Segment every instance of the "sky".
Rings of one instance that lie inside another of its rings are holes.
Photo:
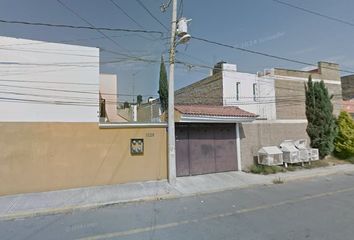
[[[115,43],[93,30],[83,30],[0,23],[0,35],[5,36],[55,42],[67,41],[71,44],[96,47],[100,47],[100,72],[118,74],[118,94],[144,95],[144,101],[148,96],[157,97],[161,54],[168,61],[169,41],[170,33],[159,23],[140,5],[138,0],[114,0],[121,10],[109,0],[60,0],[80,16],[75,15],[55,0],[0,0],[0,19],[22,21],[88,26],[83,18],[95,27],[104,27],[161,31],[163,34],[130,33],[105,31],[104,33],[114,39]],[[177,0],[179,7],[178,15],[191,19],[188,31],[191,35],[231,45],[315,64],[320,60],[339,63],[342,69],[354,71],[354,27],[300,11],[278,3],[272,0]],[[306,66],[234,50],[192,39],[187,45],[177,45],[176,59],[188,65],[177,64],[175,71],[175,88],[177,89],[209,76],[210,69],[199,65],[211,67],[219,61],[237,64],[238,71],[254,73],[263,69],[277,67],[303,70]],[[354,0],[282,0],[291,4],[354,23]],[[171,15],[171,6],[162,13],[159,6],[169,0],[140,0],[157,19],[170,29]],[[154,60],[151,62],[136,61],[136,57]],[[119,60],[119,62],[109,64],[105,62]],[[132,96],[124,100],[134,101]],[[129,15],[128,18],[121,9]]]

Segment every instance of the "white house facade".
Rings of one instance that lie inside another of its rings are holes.
[[[1,94],[0,105],[0,121],[5,122],[98,122],[98,117],[99,67],[99,49],[97,48],[22,39],[6,37],[0,37],[0,90]]]

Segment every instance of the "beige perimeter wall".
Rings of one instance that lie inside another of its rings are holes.
[[[137,128],[115,129],[99,129],[97,123],[0,123],[0,195],[57,190],[62,189],[132,182],[139,181],[167,179],[166,128]],[[130,138],[143,138],[145,145],[144,156],[131,156],[130,151]]]
[[[306,132],[307,123],[281,123],[257,123],[243,124],[240,132],[241,142],[241,149],[242,169],[247,170],[253,163],[254,165],[255,158],[259,149],[264,146],[279,146],[282,141],[289,139],[293,140],[302,139],[307,139],[309,144],[309,140],[308,136]]]

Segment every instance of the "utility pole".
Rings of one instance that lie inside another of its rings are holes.
[[[170,49],[169,64],[170,62],[169,70],[168,93],[168,170],[169,168],[168,175],[168,180],[171,185],[176,185],[176,163],[175,140],[175,136],[174,101],[174,74],[175,52],[176,43],[175,45],[176,34],[177,14],[177,0],[172,0],[172,15],[171,32]]]

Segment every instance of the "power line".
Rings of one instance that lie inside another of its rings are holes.
[[[93,86],[97,86],[100,84],[90,83],[86,83],[70,82],[66,82],[48,81],[44,81],[28,80],[24,80],[6,79],[0,79],[0,82],[10,82],[25,83],[48,84],[55,84],[72,85],[80,85]]]
[[[107,61],[101,61],[69,62],[64,62],[42,63],[20,62],[0,62],[0,67],[1,65],[10,66],[46,66],[67,67],[95,67],[97,63],[98,64],[104,64],[117,63],[125,61],[138,61],[152,63],[154,63],[161,62],[157,60],[142,58],[142,56],[137,56],[120,53],[113,51],[102,49],[103,51],[111,53],[117,55],[125,57],[126,58],[114,59]],[[90,65],[90,64],[94,64],[95,65]]]
[[[3,100],[3,102],[15,102],[30,103],[45,104],[64,105],[84,106],[91,107],[98,107],[99,104],[89,104],[82,102],[63,101],[54,101],[42,100],[30,99],[16,98],[0,97],[0,100]]]
[[[113,63],[124,61],[124,60],[141,61],[149,63],[158,63],[161,61],[150,59],[145,59],[138,56],[133,56],[112,51],[106,50],[109,52],[119,55],[127,56],[127,58],[126,59],[114,60],[106,62],[102,62],[102,64]],[[210,66],[193,64],[185,62],[180,61],[176,61],[177,64],[181,64],[182,65],[190,67],[188,68],[195,67],[200,67],[209,69],[213,69],[217,68],[215,66],[213,67]],[[24,63],[19,63],[21,66],[21,64],[26,65],[33,65],[37,66],[38,65],[42,66],[43,65],[47,66],[47,65],[51,66],[55,66],[59,64],[61,64],[61,65],[58,66],[63,66],[62,64],[65,64],[69,66],[68,63],[58,63],[44,64]],[[92,64],[97,62],[84,62]],[[5,63],[8,64],[19,64],[17,63]],[[73,64],[77,64],[79,63],[75,63]],[[230,70],[233,71],[235,70]],[[288,89],[291,90],[293,89]]]
[[[62,2],[61,0],[57,0],[62,6],[72,13],[80,19],[85,22],[92,27],[96,27],[94,25],[84,18],[79,14],[67,5]],[[99,30],[96,30],[97,32],[109,40],[113,43],[120,48],[129,52],[130,52],[130,50],[124,47],[116,41],[108,36],[108,35],[103,32]]]
[[[2,50],[15,51],[34,52],[36,53],[53,54],[63,55],[72,56],[76,56],[89,57],[98,58],[99,56],[90,55],[80,54],[69,53],[57,52],[46,51],[42,51],[38,49],[38,50],[27,49],[11,48],[4,48],[0,46],[1,51]]]
[[[101,39],[105,39],[107,37],[94,37],[90,38],[82,38],[66,40],[62,40],[53,42],[47,42],[39,41],[27,43],[10,44],[0,45],[0,47],[5,47],[20,46],[35,45],[50,44],[65,43],[69,43],[83,41],[97,40]],[[141,37],[142,37],[141,35],[133,33],[131,34],[126,33],[128,34],[118,35],[111,35],[108,37],[114,38],[118,38],[135,35]],[[153,39],[148,39],[152,41],[160,40],[164,40],[166,38],[158,37]],[[143,39],[147,39],[149,38],[145,38]]]
[[[322,13],[311,10],[301,7],[288,3],[283,1],[277,0],[271,0],[279,4],[285,5],[292,8],[308,13],[327,19],[334,21],[354,27],[354,23],[350,22],[346,20],[341,19],[327,15],[323,14]]]
[[[111,3],[117,8],[126,16],[133,22],[142,29],[144,29],[144,27],[140,24],[125,11],[118,3],[113,0],[110,0]]]
[[[237,47],[223,43],[221,43],[214,41],[198,37],[194,36],[192,36],[192,38],[200,41],[224,47],[245,52],[262,56],[271,58],[285,61],[299,64],[309,66],[313,66],[317,67],[317,65],[315,64],[310,63],[298,60],[288,58],[274,55],[257,51],[252,50],[243,48]],[[344,70],[339,70],[340,72],[351,73],[349,74],[354,74],[354,71]],[[338,69],[328,67],[324,67],[324,68],[332,70],[336,70]]]
[[[153,14],[152,13],[140,0],[136,0],[137,3],[143,8],[144,8],[145,11],[157,22],[165,29],[168,31],[169,31],[169,28],[164,24]]]
[[[0,66],[3,65],[12,66],[10,65],[19,66],[54,66],[59,67],[76,66],[80,67],[85,66],[81,64],[98,64],[101,62],[98,61],[94,62],[66,62],[48,63],[39,63],[21,62],[0,62]]]
[[[65,95],[55,95],[28,93],[19,92],[7,91],[0,91],[0,93],[7,95],[14,95],[25,96],[29,96],[37,98],[41,98],[40,99],[36,99],[34,100],[53,99],[59,100],[61,101],[62,99],[67,100],[76,100],[77,103],[98,104],[96,103],[100,102],[99,98],[81,97]],[[115,101],[102,98],[106,103],[111,104],[124,103],[121,101]]]
[[[268,76],[271,78],[269,80],[268,78],[267,74],[266,76],[258,77],[256,81],[262,85],[267,85],[276,89],[288,90],[292,91],[303,92],[302,90],[284,87],[276,86],[270,82],[268,81],[273,79],[277,79],[277,76]],[[189,70],[191,70],[195,67],[198,67],[206,69],[216,69],[228,72],[238,72],[237,70],[227,69],[222,69],[222,67],[213,67],[206,65],[200,65],[176,60],[176,64],[179,64],[188,67]],[[182,89],[189,86],[187,86],[180,88]],[[340,96],[341,96],[341,94],[337,95]],[[196,84],[198,82],[197,80]],[[202,71],[197,71],[200,72]]]
[[[144,30],[145,28],[138,22],[125,11],[116,1],[112,0],[109,1],[118,9],[133,22],[139,27]],[[152,39],[145,37],[141,36],[142,38],[146,38],[147,39],[152,40]],[[152,36],[151,34],[150,36]]]
[[[78,65],[81,64],[96,64],[100,63],[101,65],[104,64],[110,64],[117,63],[125,61],[138,61],[148,63],[160,63],[160,61],[159,60],[151,59],[147,59],[140,56],[135,56],[104,49],[101,50],[117,55],[126,57],[127,58],[119,59],[114,59],[109,61],[95,62],[81,62],[63,63],[41,63],[43,64],[35,63],[30,63],[8,62],[0,62],[0,67],[2,65],[1,64],[12,65],[17,66],[15,65],[23,66],[21,65],[28,66],[52,66],[69,67],[73,66],[80,67],[89,67],[92,65]],[[197,67],[209,69],[219,69],[218,67],[212,66],[197,64],[176,60],[176,64],[178,64],[186,66],[190,69],[194,68],[192,67]],[[224,70],[226,71],[235,72],[234,70]],[[333,70],[337,70],[338,69],[328,68]],[[191,57],[193,56],[188,56]]]
[[[108,31],[123,32],[142,33],[147,33],[158,34],[163,35],[163,32],[159,31],[149,30],[127,29],[119,28],[97,27],[85,26],[78,26],[72,25],[58,24],[44,23],[36,22],[20,21],[8,20],[0,19],[0,23],[15,24],[29,25],[36,26],[43,26],[50,27],[65,28],[80,29],[95,30]]]
[[[177,51],[176,52],[177,55],[180,54],[190,58],[198,61],[204,64],[210,64],[206,62],[206,61],[194,56],[188,54],[183,52]]]
[[[181,0],[179,6],[178,12],[177,16],[178,14],[178,19],[182,17],[183,15],[184,6],[183,5],[183,0]]]
[[[158,96],[155,94],[144,94],[146,95],[139,94],[135,95],[129,94],[119,94],[99,92],[100,91],[94,92],[89,91],[73,90],[69,89],[51,88],[36,87],[26,86],[13,85],[5,84],[0,84],[0,87],[7,87],[14,88],[27,89],[36,90],[49,91],[58,92],[73,93],[86,94],[97,95],[100,93],[104,95],[119,96],[133,96],[142,95],[143,97]],[[8,80],[6,79],[0,79],[3,80]]]
[[[95,27],[94,25],[84,18],[79,14],[67,5],[62,2],[61,0],[57,0],[58,4],[59,3],[65,8],[77,17],[92,27],[96,28]],[[106,34],[100,30],[96,30],[98,29],[94,30],[109,40],[117,46],[122,49],[125,50],[129,51],[129,50],[125,48],[120,44],[112,38],[111,38]]]
[[[96,95],[99,93],[97,92],[82,91],[77,90],[46,88],[38,87],[22,86],[16,85],[0,84],[0,87],[20,88],[23,89],[31,89],[46,91],[50,91],[70,93],[91,94]],[[293,95],[281,96],[256,96],[257,99],[267,99],[272,100],[270,99],[285,100],[297,100],[301,98],[306,96],[303,94],[291,94]],[[144,97],[150,97],[157,96],[159,95],[153,94],[127,94],[121,93],[113,94],[115,93],[110,93],[98,92],[103,95],[120,96],[136,96],[140,95]],[[207,96],[195,96],[196,98],[201,99],[219,99],[219,97]],[[37,82],[36,80],[36,83],[42,83],[51,84],[49,83],[58,84],[74,84],[76,83],[58,82],[41,82],[43,81]],[[237,98],[235,97],[223,97],[223,99],[232,100],[237,100]],[[0,79],[0,81],[7,82],[20,82],[18,81],[8,80],[4,79]],[[239,99],[253,99],[254,97],[249,97],[239,96]],[[341,97],[341,94],[333,94],[333,96]],[[22,82],[35,82],[33,81],[19,81]],[[285,90],[293,90],[289,88],[288,88],[284,88]],[[276,88],[283,89],[283,88],[279,87],[274,87]]]
[[[47,96],[43,95],[43,97],[39,95],[25,94],[15,94],[18,95],[27,95],[31,96],[45,98],[43,99],[20,98],[6,97],[0,97],[0,103],[2,99],[5,103],[9,101],[14,102],[18,101],[24,103],[40,103],[45,104],[64,105],[85,106],[89,106],[98,107],[101,100],[89,101],[85,100],[77,101],[73,101],[53,100],[49,101],[44,99],[47,98],[53,99],[53,97],[47,95]],[[245,106],[254,105],[273,104],[271,103],[277,104],[276,108],[282,107],[286,107],[299,106],[305,104],[305,100],[293,99],[287,100],[275,100],[248,102],[229,102],[226,106]],[[105,100],[106,105],[116,105],[124,103],[123,101],[109,101]],[[338,106],[343,106],[343,103],[337,103],[335,102],[331,105]],[[188,104],[196,104],[194,103],[188,103],[184,102],[183,105]],[[59,97],[62,98],[65,100],[65,97]],[[11,94],[13,93],[8,93]],[[79,100],[81,99],[76,99]]]

